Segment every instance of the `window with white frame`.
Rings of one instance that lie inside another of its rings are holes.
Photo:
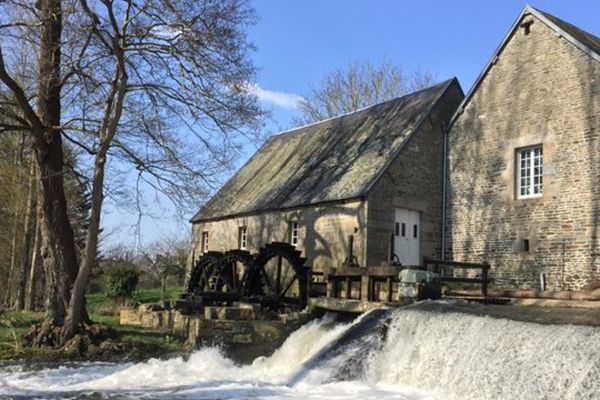
[[[517,150],[517,198],[522,199],[538,197],[542,196],[543,186],[543,153],[542,146],[540,145]]]
[[[239,249],[243,250],[247,250],[247,227],[245,226],[239,228]]]
[[[209,232],[207,231],[203,231],[202,234],[202,251],[203,253],[207,253],[209,250],[208,251],[209,239]]]
[[[298,222],[291,222],[290,225],[290,243],[293,247],[298,245],[299,237],[299,226]]]

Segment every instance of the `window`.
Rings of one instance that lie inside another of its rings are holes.
[[[400,234],[400,223],[396,222],[395,225],[395,236],[399,236]]]
[[[419,225],[415,224],[413,226],[413,237],[416,238],[418,237],[418,226]]]
[[[299,237],[299,224],[296,222],[291,222],[290,227],[290,243],[293,247],[298,245]]]
[[[524,239],[523,242],[523,252],[529,252],[530,250],[530,244],[528,239]]]
[[[406,225],[407,224],[403,223],[401,225],[401,236],[404,237],[406,236]]]
[[[209,241],[208,231],[203,231],[202,234],[202,251],[203,253],[207,253],[208,251],[208,243],[209,245],[208,239]]]
[[[521,199],[539,197],[542,195],[543,181],[543,156],[542,145],[521,149],[517,151],[517,198]]]
[[[239,242],[239,249],[243,250],[247,250],[247,227],[244,226],[239,228],[239,236],[238,234]]]

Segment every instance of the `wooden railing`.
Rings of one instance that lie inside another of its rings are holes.
[[[370,267],[366,268],[352,267],[344,267],[332,269],[328,269],[325,273],[325,279],[327,283],[327,298],[340,298],[371,301],[380,301],[378,288],[386,293],[386,302],[394,302],[394,289],[399,281],[398,275],[401,268],[396,266],[383,266],[381,267]]]
[[[489,276],[490,264],[488,263],[472,263],[442,260],[430,259],[424,256],[424,265],[425,269],[439,274],[441,281],[452,282],[472,283],[481,284],[481,291],[485,302],[487,298],[488,285],[491,281]],[[454,270],[455,269],[480,269],[481,273],[479,277],[473,278],[449,276],[445,276],[446,269]]]

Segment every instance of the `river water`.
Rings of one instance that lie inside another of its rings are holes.
[[[202,348],[186,359],[152,360],[142,363],[76,363],[59,366],[27,365],[16,363],[0,363],[0,399],[316,399],[480,400],[491,399],[578,399],[600,399],[600,328],[590,326],[539,324],[453,312],[450,304],[444,312],[433,312],[413,307],[385,311],[377,310],[347,324],[336,323],[329,316],[310,322],[292,334],[272,356],[255,360],[251,365],[239,366],[227,358],[216,348]]]

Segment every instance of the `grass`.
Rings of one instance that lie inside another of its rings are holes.
[[[106,310],[110,310],[111,308],[115,308],[115,301],[105,293],[95,293],[93,294],[89,294],[86,298],[86,304],[88,312],[92,315],[104,314]],[[132,300],[136,303],[152,303],[160,301],[160,289],[143,289],[135,292]],[[168,301],[178,299],[180,294],[184,292],[181,287],[167,287],[165,293],[165,300]]]
[[[132,352],[131,357],[141,359],[161,355],[185,352],[183,340],[166,332],[138,327],[124,326],[119,324],[118,308],[112,298],[103,293],[97,293],[86,296],[86,303],[88,312],[92,321],[110,326],[115,332],[120,342],[131,344]],[[12,358],[51,358],[53,350],[28,348],[23,346],[22,337],[29,327],[43,319],[43,312],[6,312],[0,314],[0,359]],[[160,289],[149,289],[136,292],[135,301],[141,303],[156,302],[160,300]],[[166,300],[176,300],[181,292],[181,288],[168,288],[166,292]]]

